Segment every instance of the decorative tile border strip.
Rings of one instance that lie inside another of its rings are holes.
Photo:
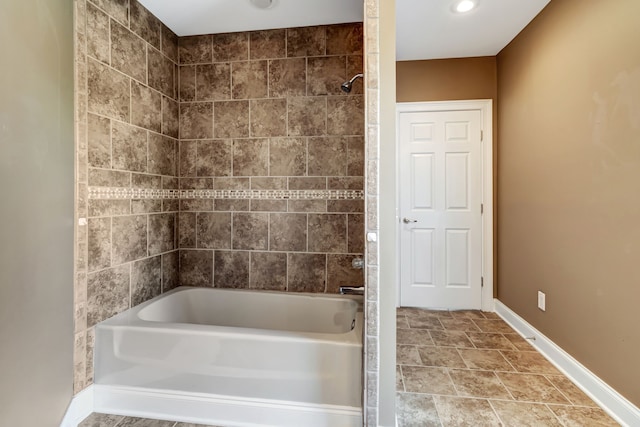
[[[107,187],[89,187],[89,199],[239,199],[290,200],[364,200],[364,190],[180,190],[158,189],[119,188]]]

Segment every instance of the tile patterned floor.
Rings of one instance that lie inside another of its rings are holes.
[[[618,426],[612,419],[531,346],[495,314],[476,311],[433,311],[401,307],[397,312],[397,411],[399,427],[445,427],[482,426],[545,427],[549,426],[575,427]]]
[[[78,427],[212,427],[199,424],[184,423],[171,421],[167,421],[128,417],[94,413],[80,423]]]

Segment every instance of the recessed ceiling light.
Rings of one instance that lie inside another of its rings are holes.
[[[250,0],[251,3],[256,7],[260,9],[267,9],[273,6],[274,2],[274,0]]]
[[[470,11],[476,7],[476,3],[474,1],[470,0],[461,0],[463,1],[459,1],[454,7],[454,10],[459,13],[465,13]]]

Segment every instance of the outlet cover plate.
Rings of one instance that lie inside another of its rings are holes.
[[[542,291],[538,291],[538,308],[542,311],[546,311],[546,295]]]

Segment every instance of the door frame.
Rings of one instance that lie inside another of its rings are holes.
[[[399,183],[400,179],[400,114],[408,112],[427,112],[450,111],[479,110],[481,114],[481,127],[483,134],[481,144],[482,156],[482,198],[483,209],[482,222],[482,259],[481,264],[482,268],[483,286],[481,290],[481,310],[494,312],[493,247],[493,99],[481,99],[479,100],[419,102],[400,102],[396,104],[396,192],[397,196],[396,203],[396,234],[397,238],[396,247],[397,282],[396,307],[400,306],[401,280],[400,257],[401,246],[400,195]]]

